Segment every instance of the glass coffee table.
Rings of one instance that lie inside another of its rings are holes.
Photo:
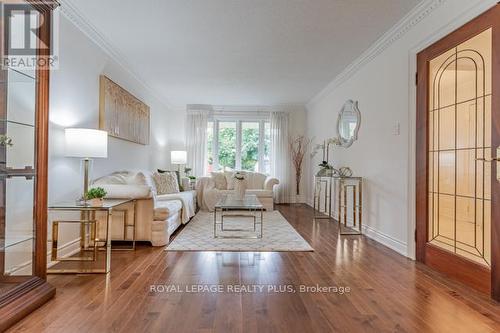
[[[242,200],[233,195],[226,195],[217,202],[214,209],[214,238],[229,238],[244,239],[253,238],[255,239],[263,237],[263,215],[264,207],[257,198],[256,195],[245,195]],[[253,229],[249,228],[230,228],[224,227],[224,220],[230,218],[231,220],[238,219],[239,223],[247,219],[253,221]],[[258,224],[261,228],[256,228]]]

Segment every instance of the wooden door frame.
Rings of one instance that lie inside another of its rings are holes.
[[[493,299],[500,300],[500,205],[492,205],[491,216],[491,271],[484,267],[465,258],[454,256],[450,259],[449,252],[427,243],[428,209],[428,105],[428,81],[429,61],[439,55],[448,50],[450,45],[457,45],[493,26],[493,48],[492,69],[493,73],[500,73],[500,5],[496,5],[476,18],[426,48],[417,54],[417,69],[418,73],[416,119],[416,181],[415,185],[416,189],[416,259],[450,276],[483,292],[491,292]],[[500,110],[500,74],[492,78],[492,110]],[[492,163],[492,201],[500,202],[500,183],[496,179],[496,163]],[[492,148],[500,145],[500,118],[492,123]],[[474,267],[474,273],[470,274],[470,267]]]

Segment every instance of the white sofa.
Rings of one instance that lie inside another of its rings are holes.
[[[205,210],[213,211],[214,206],[219,199],[224,195],[233,193],[234,189],[233,176],[235,171],[227,171],[223,172],[212,172],[210,176],[200,177],[197,181],[196,188],[199,206]],[[268,211],[274,211],[274,189],[279,184],[279,180],[261,173],[246,171],[239,171],[245,175],[245,180],[247,188],[246,194],[255,194],[264,207]]]
[[[158,195],[156,189],[155,184],[152,178],[152,173],[148,171],[119,171],[95,180],[91,186],[104,188],[107,193],[106,198],[111,199],[136,199],[136,241],[149,241],[154,246],[162,246],[169,243],[170,237],[179,226],[188,222],[196,213],[196,191],[188,191],[171,194]],[[124,240],[124,236],[123,216],[117,216],[112,220],[111,231],[112,239]],[[131,211],[128,215],[129,220],[133,218],[133,205],[129,204],[125,209]],[[133,233],[131,227],[128,227],[127,234],[129,241]],[[128,224],[133,224],[130,220]]]

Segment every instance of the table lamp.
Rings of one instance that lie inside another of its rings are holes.
[[[178,165],[178,170],[180,174],[180,166],[186,164],[187,162],[187,152],[185,151],[171,151],[171,164],[176,165]]]
[[[88,191],[89,181],[89,167],[90,159],[95,158],[107,158],[108,137],[108,133],[105,131],[83,128],[67,128],[65,131],[65,157],[77,157],[82,159],[84,164],[84,180],[83,193],[85,198]]]

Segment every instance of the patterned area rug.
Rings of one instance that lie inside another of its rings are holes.
[[[185,226],[166,248],[167,251],[226,251],[257,252],[280,251],[315,251],[297,232],[278,211],[268,212],[264,212],[263,235],[262,239],[242,239],[214,238],[214,228],[213,213],[205,212],[201,211]],[[217,235],[253,235],[253,220],[248,218],[225,218],[224,223],[224,228],[241,229],[249,230],[235,232],[225,231]],[[257,224],[257,231],[261,227]]]

